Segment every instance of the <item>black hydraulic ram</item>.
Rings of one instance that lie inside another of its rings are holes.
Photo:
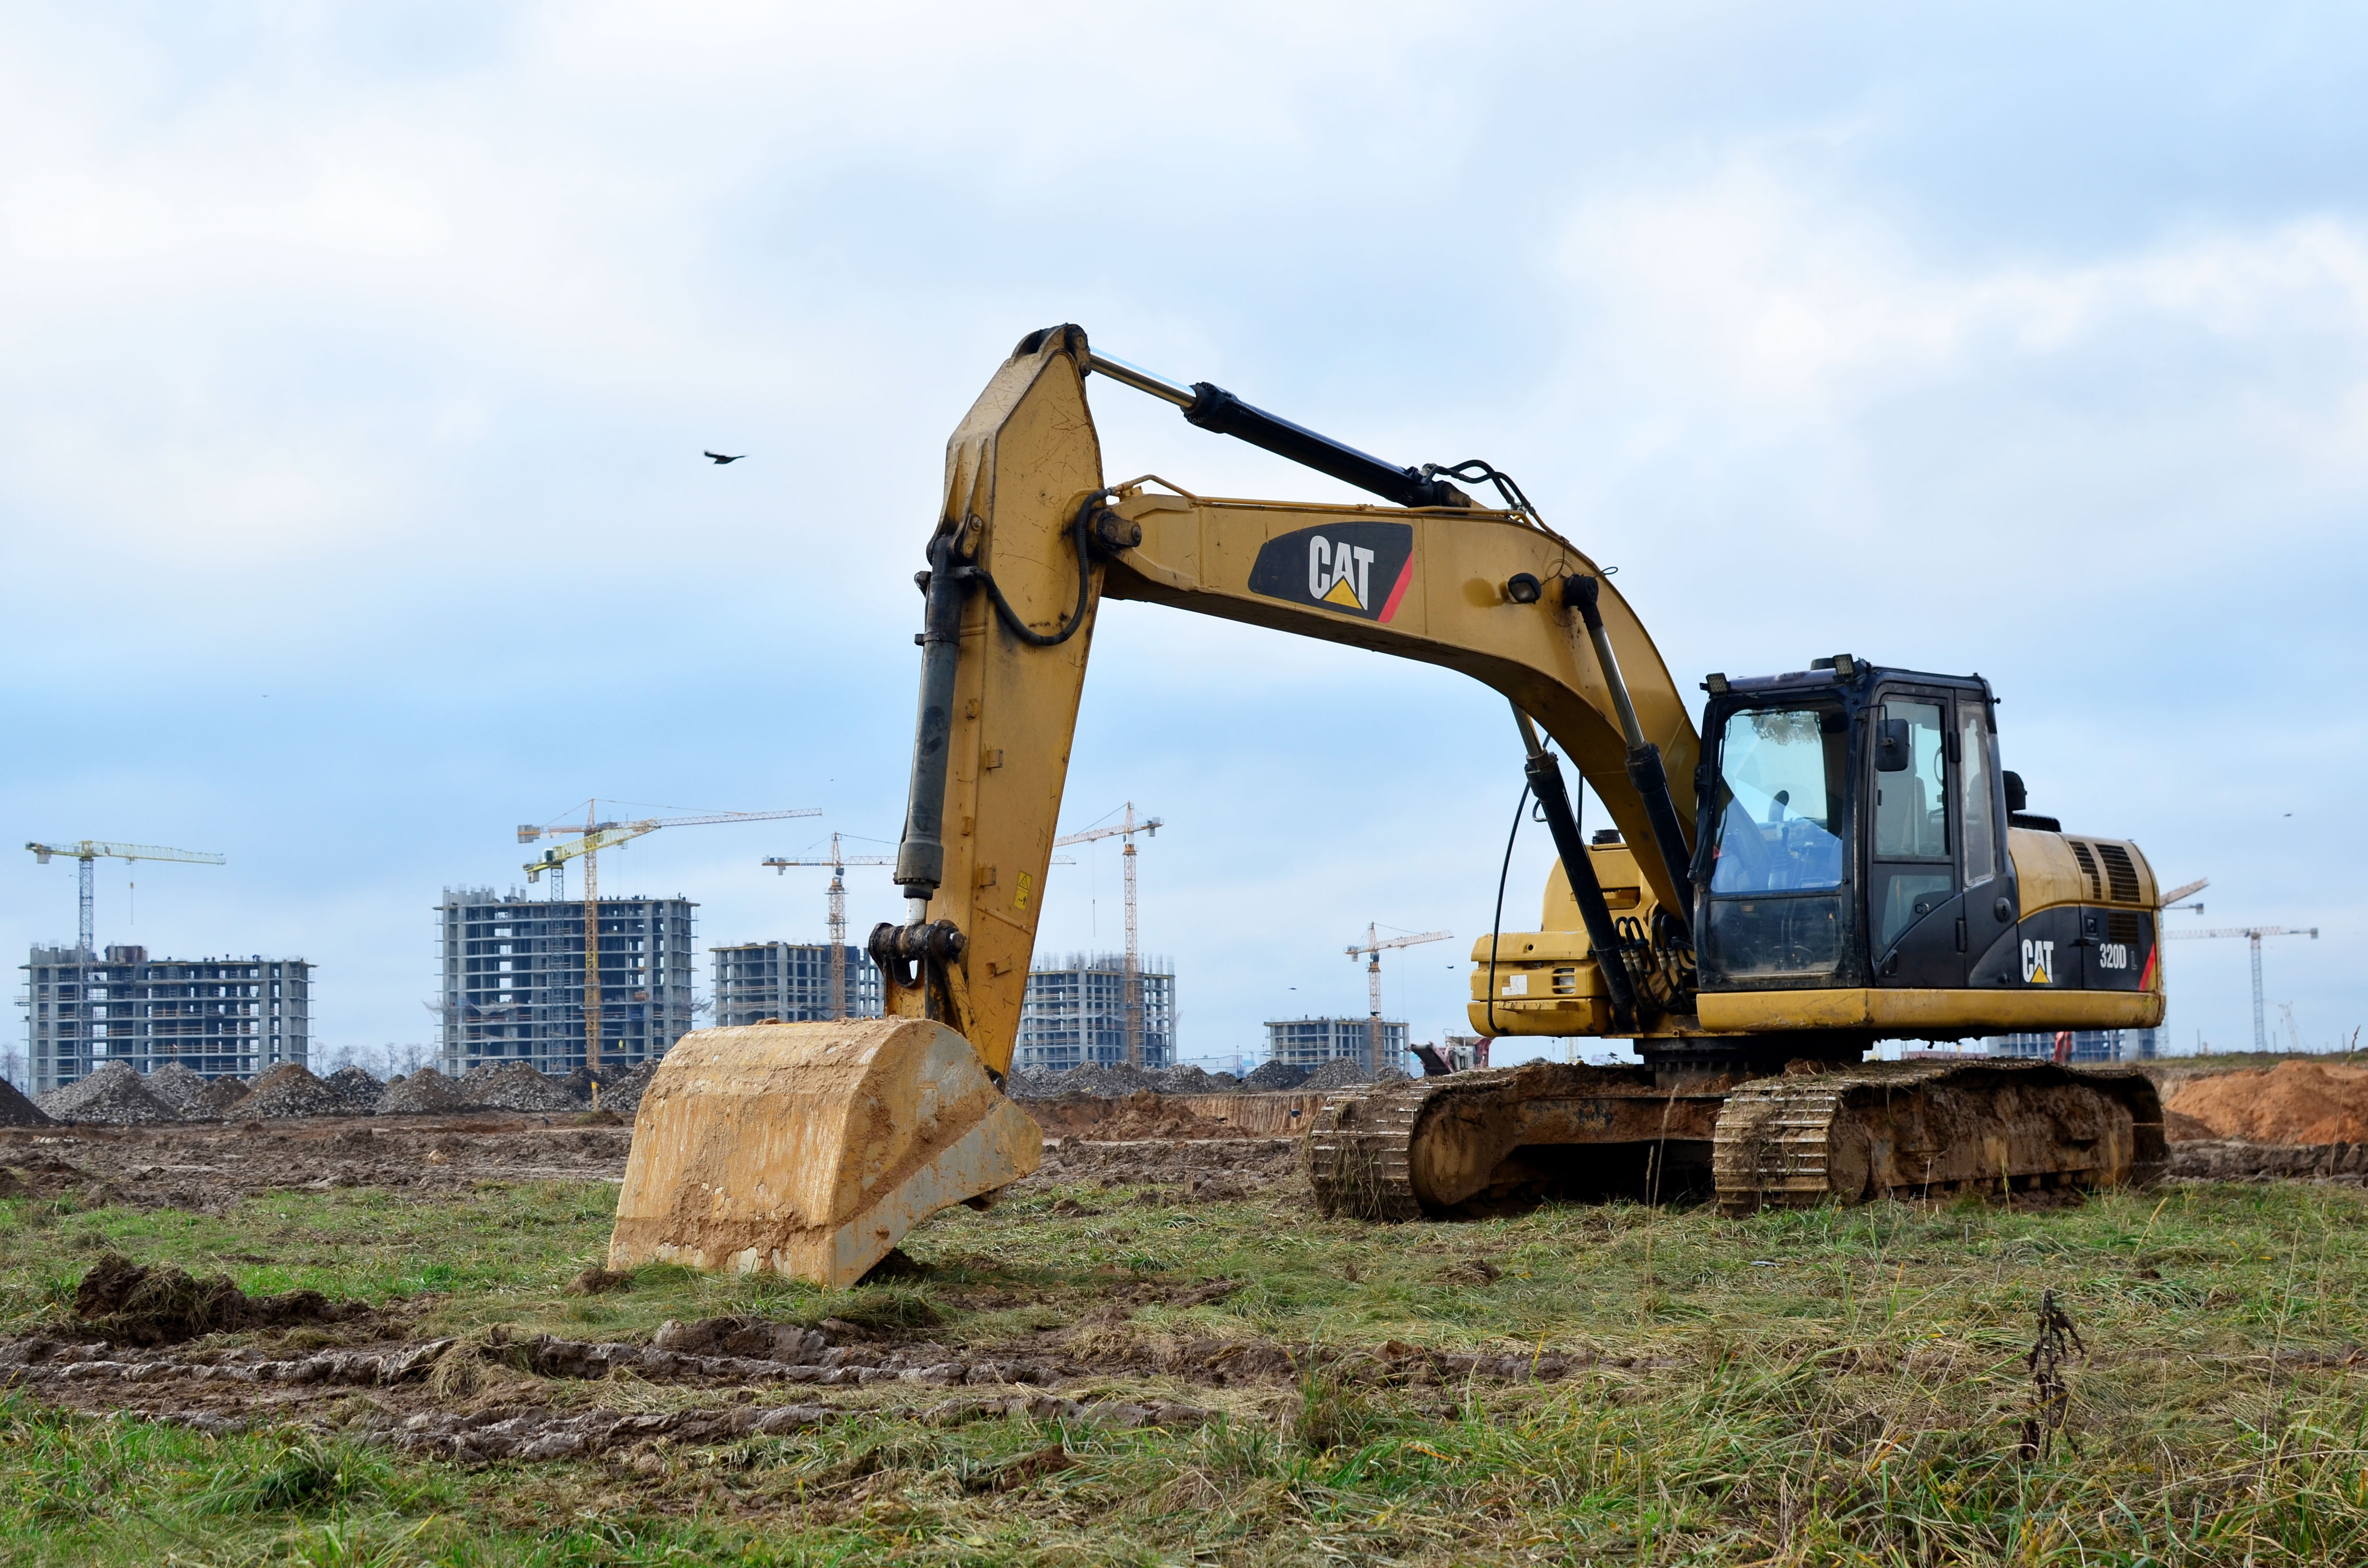
[[[1089,356],[1090,369],[1180,407],[1188,421],[1201,428],[1231,436],[1407,507],[1471,506],[1471,499],[1452,484],[1413,467],[1400,467],[1245,403],[1225,390],[1205,381],[1186,387],[1129,363],[1096,353]]]
[[[1626,770],[1644,804],[1655,844],[1671,883],[1682,894],[1690,888],[1691,858],[1672,799],[1661,750],[1645,739],[1621,673],[1599,608],[1600,580],[1594,576],[1573,574],[1563,579],[1564,603],[1578,611],[1588,633],[1615,708],[1627,746]],[[1679,922],[1680,930],[1690,928],[1691,910],[1683,907],[1664,912]]]
[[[1530,717],[1516,704],[1513,709],[1527,752],[1525,768],[1531,790],[1541,807],[1588,936],[1591,952],[1611,1002],[1615,1028],[1634,1028],[1637,1020],[1636,991],[1625,960],[1623,946],[1581,835],[1557,758],[1543,744]]]
[[[920,925],[928,901],[941,884],[945,867],[942,831],[963,591],[953,556],[956,529],[941,527],[929,550],[930,571],[927,582],[923,666],[906,820],[898,850],[894,876],[908,902],[908,925]]]

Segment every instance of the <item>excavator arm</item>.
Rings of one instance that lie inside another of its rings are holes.
[[[1661,908],[1685,912],[1698,737],[1678,690],[1644,626],[1591,559],[1522,510],[1476,507],[1452,486],[1368,460],[1293,426],[1269,446],[1373,488],[1392,487],[1432,506],[1327,505],[1203,497],[1151,476],[1106,485],[1086,388],[1096,361],[1079,328],[1033,334],[998,370],[950,442],[942,517],[929,547],[923,686],[911,793],[897,876],[912,903],[907,925],[873,933],[893,1014],[947,1021],[998,1074],[1011,1061],[1096,613],[1104,597],[1154,603],[1458,669],[1500,692],[1572,756],[1630,844],[1669,846],[1636,858]],[[1228,398],[1220,406],[1236,434],[1267,415]],[[1137,386],[1154,379],[1118,366]]]

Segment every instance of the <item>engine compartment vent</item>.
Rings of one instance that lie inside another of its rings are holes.
[[[2104,899],[2104,887],[2095,856],[2091,853],[2091,846],[2083,840],[2069,839],[2069,846],[2081,869],[2089,881],[2092,898],[2100,902]]]
[[[2107,938],[2112,942],[2135,947],[2143,942],[2145,934],[2144,916],[2135,912],[2121,910],[2113,910],[2107,913]]]
[[[2134,860],[2126,847],[2118,844],[2100,842],[2095,847],[2106,871],[2112,902],[2135,904],[2141,901],[2140,881]]]

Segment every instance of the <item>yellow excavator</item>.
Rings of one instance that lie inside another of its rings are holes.
[[[2010,1060],[1864,1062],[1876,1040],[2153,1027],[2164,1014],[2155,877],[2134,843],[2076,834],[2026,811],[2020,779],[1999,768],[1994,697],[1981,677],[1930,675],[1838,654],[1771,677],[1708,676],[1700,730],[1644,626],[1594,561],[1547,526],[1515,481],[1484,461],[1401,468],[1251,405],[1209,382],[1183,385],[1092,350],[1082,328],[1063,324],[1022,338],[949,441],[940,517],[927,546],[920,698],[907,813],[895,869],[908,915],[871,934],[886,995],[882,1018],[705,1029],[680,1040],[644,1091],[611,1244],[612,1268],[662,1260],[852,1283],[932,1211],[985,1202],[1039,1164],[1040,1130],[1005,1096],[1097,608],[1104,597],[1160,604],[1458,669],[1509,699],[1533,808],[1558,850],[1537,931],[1494,933],[1474,948],[1470,1020],[1483,1035],[1632,1040],[1640,1066],[1528,1065],[1379,1084],[1326,1097],[1304,1140],[1310,1177],[1323,1210],[1379,1219],[1458,1218],[1589,1194],[1713,1198],[1726,1212],[1898,1195],[2098,1187],[2151,1180],[2166,1160],[2159,1099],[2139,1073]],[[1316,504],[1206,497],[1153,475],[1109,483],[1087,392],[1094,375],[1178,405],[1194,426],[1245,440],[1379,496],[1383,504]],[[1612,819],[1587,841],[1555,749],[1574,762]]]

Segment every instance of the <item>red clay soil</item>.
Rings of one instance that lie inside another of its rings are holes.
[[[2203,1124],[2214,1137],[2258,1143],[2318,1145],[2368,1142],[2368,1068],[2339,1066],[2306,1061],[2287,1061],[2271,1069],[2236,1071],[2198,1076],[2179,1086],[2165,1102],[2168,1114]]]

